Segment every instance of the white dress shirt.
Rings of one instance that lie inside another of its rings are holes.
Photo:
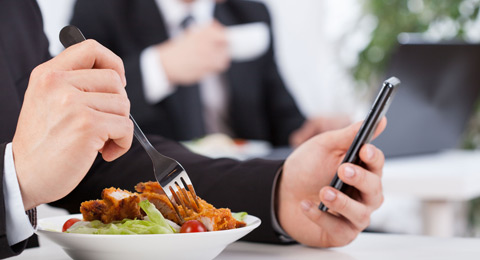
[[[226,80],[220,75],[217,74],[213,75],[206,75],[199,83],[201,99],[203,106],[203,112],[205,123],[207,133],[223,133],[230,134],[231,132],[226,123],[227,111],[227,103]],[[162,13],[170,38],[176,37],[183,32],[181,23],[188,14],[192,16],[195,24],[200,26],[213,22],[214,16],[215,1],[211,0],[198,0],[188,4],[178,0],[156,0],[157,5]],[[175,86],[169,82],[166,75],[163,67],[160,61],[161,54],[152,46],[147,48],[141,53],[140,60],[140,67],[142,75],[144,92],[146,101],[151,104],[156,104],[171,94],[175,91]]]
[[[10,246],[12,246],[28,238],[33,235],[34,229],[25,211],[15,168],[14,163],[12,147],[10,142],[6,147],[4,159],[4,170],[3,189],[6,213],[6,227],[7,239]]]

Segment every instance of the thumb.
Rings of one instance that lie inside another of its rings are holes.
[[[329,147],[334,149],[343,148],[347,149],[350,146],[358,132],[364,121],[360,121],[350,125],[342,129],[337,130],[324,133],[323,137],[327,138],[328,142],[324,142],[332,147]],[[374,133],[372,140],[378,136],[385,129],[387,121],[385,117],[383,117],[378,124]]]

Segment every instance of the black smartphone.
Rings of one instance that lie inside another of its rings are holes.
[[[400,80],[395,77],[391,77],[384,82],[365,120],[359,130],[345,156],[342,163],[351,163],[359,165],[361,162],[359,158],[359,151],[364,144],[369,143],[376,129],[378,124],[387,111],[390,104],[397,89],[400,84]],[[336,173],[331,182],[330,186],[335,188],[347,194],[350,186],[342,182]],[[322,211],[326,211],[329,209],[321,202],[318,208]]]

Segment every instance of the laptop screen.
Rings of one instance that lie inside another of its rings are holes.
[[[400,44],[391,61],[387,76],[397,76],[402,83],[387,113],[388,124],[383,134],[371,143],[381,148],[387,157],[402,156],[437,152],[445,149],[458,148],[473,111],[480,89],[480,45],[466,44]]]

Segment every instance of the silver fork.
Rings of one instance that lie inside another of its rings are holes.
[[[134,135],[152,160],[155,178],[160,185],[172,204],[182,224],[184,220],[178,208],[178,204],[182,206],[186,216],[189,216],[188,209],[192,209],[196,211],[200,208],[194,188],[188,175],[182,165],[175,160],[160,153],[155,149],[146,137],[134,119],[130,114],[130,118],[134,124]],[[189,199],[187,192],[189,192],[194,201],[195,205]],[[182,193],[184,200],[179,193]],[[171,200],[173,196],[174,201]]]
[[[153,164],[154,174],[156,179],[160,184],[175,210],[178,218],[182,224],[185,220],[180,213],[178,205],[182,206],[186,216],[190,216],[188,209],[197,211],[198,213],[200,207],[197,198],[196,194],[190,179],[183,167],[175,160],[159,153],[150,143],[132,116],[131,114],[130,117],[134,124],[134,135],[146,151],[151,159]],[[79,29],[74,26],[70,25],[64,27],[60,32],[60,40],[65,48],[85,40],[85,38]],[[186,192],[189,192],[195,203],[194,206]],[[171,200],[173,196],[174,201]]]

